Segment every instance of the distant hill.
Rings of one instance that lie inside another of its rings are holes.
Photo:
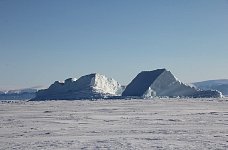
[[[28,88],[24,89],[11,90],[7,91],[0,91],[0,100],[22,100],[31,99],[35,97],[36,93],[38,90],[39,89],[31,88]]]
[[[223,93],[223,95],[226,95],[227,97],[228,93],[228,79],[220,79],[216,80],[210,80],[199,82],[191,83],[194,85],[198,88],[205,90],[217,90]]]

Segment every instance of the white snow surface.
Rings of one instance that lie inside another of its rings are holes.
[[[70,149],[68,150],[83,149],[87,150],[94,149],[115,149],[124,150],[129,149],[133,150],[144,149],[195,149],[219,149],[223,150],[228,149],[228,99],[176,99],[124,100],[73,101],[28,101],[0,101],[0,150],[8,150],[15,149],[19,150],[62,149]]]

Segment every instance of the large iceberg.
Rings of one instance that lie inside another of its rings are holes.
[[[87,75],[81,77],[77,80],[74,78],[69,78],[62,82],[57,81],[52,84],[48,89],[40,90],[37,92],[36,97],[32,100],[68,100],[85,99],[114,98],[137,97],[145,97],[143,98],[159,96],[160,97],[188,97],[199,98],[197,97],[206,98],[210,98],[214,97],[215,98],[222,97],[221,92],[214,90],[201,90],[189,85],[183,83],[176,78],[171,72],[164,69],[159,69],[152,71],[144,71],[140,73],[134,78],[130,84],[125,87],[120,85],[118,82],[113,79],[100,74],[95,73]]]
[[[195,98],[200,97],[222,97],[222,96],[221,92],[217,91],[210,90],[204,91],[188,85],[183,83],[176,78],[171,72],[166,70],[167,69],[156,69],[158,70],[150,71],[144,71],[138,74],[126,88],[123,92],[121,96],[140,97],[152,97],[156,96],[167,97],[191,97]]]
[[[84,99],[92,99],[105,98],[105,97],[121,95],[122,91],[122,87],[121,86],[118,82],[111,78],[109,78],[103,75],[95,73],[87,75],[86,75],[79,78],[78,80],[70,78],[65,80],[66,81],[62,82],[57,81],[53,84],[47,89],[38,91],[36,96],[33,100],[63,100]]]

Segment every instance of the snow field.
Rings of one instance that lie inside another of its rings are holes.
[[[91,101],[87,100],[83,101],[32,101],[28,102],[24,101],[0,101],[0,150],[17,149],[21,150],[32,149],[96,149],[228,149],[228,98],[225,99],[166,99],[138,100],[105,100]]]

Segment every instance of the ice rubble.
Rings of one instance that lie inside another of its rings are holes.
[[[122,91],[122,87],[121,86],[118,82],[113,79],[97,73],[93,73],[93,74],[86,75],[79,78],[78,80],[70,78],[62,82],[57,81],[53,84],[47,89],[38,91],[36,98],[32,100],[53,100],[57,99],[61,100],[62,99],[66,100],[71,99],[91,99],[104,98],[108,96],[112,96],[121,95]]]
[[[176,78],[171,72],[166,70],[167,69],[156,69],[158,70],[150,71],[144,71],[138,74],[126,88],[122,94],[122,96],[143,97],[165,96],[172,97],[195,97],[193,98],[202,97],[222,97],[222,96],[221,92],[217,91],[209,90],[204,91],[195,88],[183,83]]]

